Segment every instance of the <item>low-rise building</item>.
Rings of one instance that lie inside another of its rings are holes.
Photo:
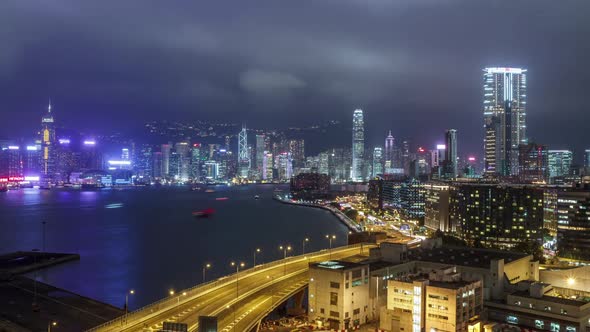
[[[318,263],[310,264],[308,296],[309,302],[309,319],[326,328],[333,329],[349,329],[365,323],[372,318],[369,308],[369,265],[365,264],[333,260]]]

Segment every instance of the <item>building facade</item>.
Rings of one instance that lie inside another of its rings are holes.
[[[350,177],[352,181],[359,182],[364,180],[364,176],[363,172],[364,166],[364,120],[363,111],[360,109],[356,109],[353,114],[352,144],[352,161]]]

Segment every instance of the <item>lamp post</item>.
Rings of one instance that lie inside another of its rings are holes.
[[[257,253],[260,253],[261,251],[261,249],[260,248],[256,248],[253,253],[253,267],[257,266],[256,265],[256,257]]]
[[[231,266],[235,266],[236,268],[236,304],[239,297],[239,273],[240,267],[244,267],[245,265],[245,263],[241,262],[242,263],[231,262]],[[233,316],[234,322],[233,329],[235,332],[235,313],[236,315],[235,308],[235,304],[233,307]]]
[[[305,246],[306,242],[309,242],[310,240],[310,239],[306,237],[303,241],[302,244],[302,254],[305,255]]]
[[[206,270],[211,268],[211,264],[209,263],[205,263],[207,264],[203,265],[202,273],[203,275],[203,284],[206,280]]]
[[[278,247],[280,248],[278,249],[283,250],[284,256],[284,275],[286,275],[286,262],[287,252],[291,250],[292,249],[291,246],[282,246],[282,245]]]
[[[334,235],[327,235],[325,236],[329,241],[329,259],[331,260],[332,241],[333,240],[337,237]]]
[[[52,327],[53,327],[57,326],[57,322],[56,321],[52,321],[48,323],[47,331],[50,332],[51,332]]]
[[[124,318],[125,324],[127,324],[128,312],[128,301],[129,295],[134,295],[135,291],[132,289],[125,294],[125,314]]]

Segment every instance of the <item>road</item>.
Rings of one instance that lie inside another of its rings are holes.
[[[136,331],[157,331],[165,320],[189,324],[189,331],[196,331],[198,327],[198,316],[218,316],[218,331],[245,331],[254,326],[274,307],[306,286],[308,281],[308,267],[310,262],[324,261],[330,258],[339,259],[360,254],[368,255],[370,245],[357,245],[335,248],[305,255],[293,257],[257,266],[206,284],[196,286],[131,313],[127,317],[123,317],[89,330],[93,332]]]

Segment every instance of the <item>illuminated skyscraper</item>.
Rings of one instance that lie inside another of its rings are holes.
[[[385,140],[384,162],[385,169],[386,168],[390,168],[397,167],[399,166],[394,166],[394,156],[395,142],[394,138],[391,133],[391,131],[389,131],[389,133]]]
[[[247,138],[247,131],[244,125],[238,136],[238,176],[242,178],[246,178],[249,176],[250,166],[250,152],[248,147]]]
[[[519,144],[526,144],[526,69],[518,68],[484,68],[484,96],[483,105],[485,136],[484,143],[485,173],[489,174],[509,176],[518,174],[518,150]]]
[[[548,150],[548,157],[549,177],[558,177],[568,175],[570,171],[572,165],[573,155],[572,151],[568,150]]]
[[[456,178],[458,174],[457,161],[457,134],[455,129],[450,129],[446,131],[445,139],[446,143],[444,166],[445,164],[445,177],[450,178]]]
[[[364,180],[363,172],[364,150],[364,124],[363,111],[360,109],[356,109],[353,114],[352,144],[352,157],[351,176],[351,180],[360,182]]]
[[[257,134],[256,137],[255,158],[256,162],[256,166],[257,178],[262,180],[264,171],[263,167],[263,163],[266,149],[265,140],[265,135],[261,134]]]
[[[42,117],[41,130],[42,165],[41,171],[44,178],[52,179],[55,169],[55,131],[54,120],[53,116],[51,112],[51,102],[49,102],[48,109],[47,113]]]
[[[590,149],[586,149],[584,155],[584,169],[585,175],[589,176],[590,174]]]
[[[379,147],[375,147],[373,150],[372,171],[372,176],[373,178],[379,175],[383,175],[383,148]]]
[[[163,144],[161,145],[162,159],[162,173],[163,177],[167,177],[169,175],[170,171],[170,163],[171,145],[169,144]]]

